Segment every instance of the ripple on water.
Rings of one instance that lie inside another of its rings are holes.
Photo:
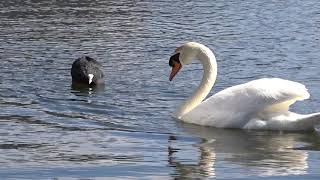
[[[176,121],[170,117],[170,113],[197,87],[201,77],[202,69],[197,63],[184,68],[172,83],[168,81],[169,70],[168,59],[176,47],[187,41],[199,41],[214,50],[219,67],[217,83],[212,93],[231,86],[261,77],[279,77],[304,83],[312,95],[311,100],[294,105],[292,109],[305,114],[319,110],[319,40],[319,1],[276,1],[267,3],[262,1],[149,1],[100,1],[26,1],[22,2],[3,0],[0,6],[0,62],[0,178],[11,179],[89,178],[150,179],[223,178],[227,179],[242,178],[248,179],[265,178],[302,178],[319,179],[319,143],[318,133],[287,133],[226,130],[188,125]],[[106,78],[106,86],[101,89],[78,89],[71,86],[70,68],[74,60],[84,54],[96,59],[102,64]]]

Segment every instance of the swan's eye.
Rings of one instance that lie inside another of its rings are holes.
[[[170,57],[169,64],[170,67],[173,67],[174,65],[174,61],[180,64],[180,60],[179,59],[180,53],[178,53]]]

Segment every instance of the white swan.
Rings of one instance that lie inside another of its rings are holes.
[[[171,81],[183,65],[189,64],[193,59],[197,59],[202,63],[204,70],[204,74],[201,82],[199,86],[187,100],[173,113],[173,117],[189,123],[222,128],[262,129],[273,130],[314,130],[314,125],[320,122],[320,112],[318,113],[304,115],[295,113],[289,111],[289,106],[298,100],[303,100],[309,98],[309,94],[305,86],[299,83],[287,80],[276,78],[267,78],[255,80],[228,88],[217,93],[203,101],[210,91],[216,79],[217,73],[217,66],[215,57],[212,51],[204,45],[193,42],[189,42],[176,49],[175,54],[170,59],[169,64],[172,68],[169,80]]]

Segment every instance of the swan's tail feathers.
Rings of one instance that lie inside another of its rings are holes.
[[[319,124],[320,126],[320,112],[311,114],[303,115],[290,112],[289,113],[288,115],[281,115],[273,117],[271,120],[265,121],[256,121],[261,123],[259,124],[255,122],[254,127],[258,127],[257,129],[279,130],[294,131],[314,131],[316,127],[315,126]]]
[[[295,125],[297,130],[315,130],[315,126],[318,125],[320,125],[320,111],[319,113],[315,113],[306,115],[303,115],[303,117],[297,120],[294,124]]]

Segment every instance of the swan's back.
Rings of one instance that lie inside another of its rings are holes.
[[[288,111],[290,105],[294,103],[295,101],[309,98],[309,94],[305,86],[299,83],[287,80],[276,78],[265,78],[252,81],[247,83],[234,86],[221,91],[207,99],[191,111],[183,116],[182,119],[187,122],[204,125],[219,127],[242,128],[250,121],[252,117],[256,116],[262,113],[266,113],[270,114],[284,112]]]

